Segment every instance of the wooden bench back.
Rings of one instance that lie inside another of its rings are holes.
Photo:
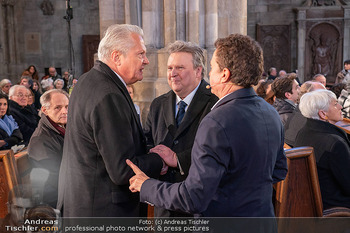
[[[30,173],[32,168],[29,159],[28,155],[27,150],[15,154],[15,159],[18,173],[19,177],[19,182],[22,184],[26,184],[30,185]]]
[[[323,207],[315,159],[314,155],[314,151],[312,147],[298,147],[291,149],[285,150],[288,164],[288,173],[285,180],[277,183],[276,190],[276,194],[275,213],[277,217],[322,217],[322,213]]]
[[[8,212],[7,210],[7,206],[6,204],[8,200],[8,195],[9,191],[19,184],[18,179],[18,174],[15,163],[14,155],[12,150],[3,150],[1,151],[0,152],[0,218],[4,218]]]

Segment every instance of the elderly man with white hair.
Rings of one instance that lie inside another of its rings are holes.
[[[334,207],[345,207],[350,208],[350,143],[346,133],[341,129],[333,124],[343,119],[341,110],[342,106],[338,103],[334,93],[327,90],[318,90],[304,94],[301,98],[299,106],[301,112],[307,119],[306,125],[299,131],[296,140],[296,146],[310,146],[314,148],[317,166],[318,174],[324,209],[328,209]]]
[[[11,87],[9,91],[9,112],[13,117],[18,124],[20,130],[23,136],[24,144],[27,146],[32,135],[38,124],[40,117],[29,109],[27,105],[29,96],[27,91],[28,89],[24,86],[20,85],[16,85]]]

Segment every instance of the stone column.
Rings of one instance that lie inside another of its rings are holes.
[[[201,0],[190,0],[192,1],[188,1],[188,11],[187,28],[187,37],[188,41],[190,41],[199,44],[199,29],[199,1]]]
[[[176,40],[186,40],[186,0],[176,0],[176,26],[177,24],[176,31]]]
[[[18,50],[19,46],[17,43],[18,40],[17,29],[15,10],[16,0],[2,0],[1,3],[2,23],[1,27],[4,28],[0,31],[3,33],[2,38],[2,42],[1,46],[3,54],[3,67],[2,72],[6,78],[8,78],[14,81],[18,79],[17,66],[20,62],[20,55]]]
[[[218,25],[220,25],[220,29],[218,32],[218,37],[224,37],[230,34],[234,33],[238,33],[246,35],[247,33],[247,0],[237,0],[233,2],[229,0],[218,0]]]
[[[143,0],[142,3],[142,25],[144,32],[145,41],[148,47],[153,48],[161,48],[164,46],[163,15],[164,11],[163,6],[163,1],[159,0]]]
[[[299,9],[297,14],[298,28],[298,77],[301,83],[305,82],[304,81],[305,63],[305,49],[306,29],[306,10],[304,9]]]
[[[348,59],[350,59],[350,47],[349,43],[350,39],[350,7],[348,6],[343,6],[344,10],[344,30],[343,47],[343,55],[342,68],[343,66],[343,62]]]
[[[128,2],[128,0],[100,0],[99,3],[100,23],[100,37],[102,38],[106,29],[111,25],[118,23],[118,24],[122,24],[126,23],[125,20],[126,16],[125,9],[125,2]],[[130,13],[127,14],[130,15]]]
[[[172,0],[164,0],[164,44],[165,46],[175,41],[176,39],[177,24],[176,23],[177,18],[176,11],[176,1]]]

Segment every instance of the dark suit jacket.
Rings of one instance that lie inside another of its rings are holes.
[[[32,112],[28,106],[24,107],[24,108],[20,106],[17,102],[10,100],[9,101],[9,114],[12,115],[15,120],[16,121],[23,136],[24,144],[27,146],[32,135],[37,126],[40,119],[40,118],[36,113]]]
[[[350,143],[346,134],[343,130],[332,124],[314,119],[308,119],[305,125],[299,132],[296,139],[296,146],[310,146],[314,147],[318,174],[324,209],[340,206],[350,208]]]
[[[154,99],[150,107],[150,111],[148,115],[145,127],[145,133],[149,147],[153,147],[159,144],[165,145],[172,149],[177,155],[180,165],[184,172],[184,175],[181,175],[179,169],[170,169],[166,175],[160,178],[165,181],[176,182],[183,181],[187,176],[191,161],[191,152],[194,140],[199,124],[206,114],[210,112],[212,106],[216,103],[218,99],[210,90],[206,88],[207,83],[203,80],[198,88],[196,93],[193,98],[178,129],[176,126],[175,119],[175,109],[176,95],[172,90],[165,94]]]
[[[285,142],[292,147],[295,147],[295,142],[297,135],[301,128],[303,128],[306,123],[307,119],[307,118],[302,115],[300,111],[299,106],[297,106],[295,110],[294,110],[292,114],[287,120],[286,124],[284,125],[285,135]]]
[[[104,63],[97,61],[92,69],[80,77],[79,81],[75,87],[70,99],[66,135],[65,133],[64,149],[60,172],[59,185],[58,208],[63,207],[65,217],[104,216],[116,217],[121,216],[139,216],[139,195],[131,193],[129,189],[129,180],[134,174],[126,163],[127,157],[143,169],[150,176],[157,178],[163,165],[161,158],[155,154],[146,154],[146,142],[139,119],[132,101],[125,86],[114,72]]]
[[[55,127],[51,124],[46,116],[43,113],[38,125],[31,138],[30,142],[28,146],[28,153],[31,164],[33,168],[40,168],[45,169],[49,172],[49,176],[43,187],[43,203],[47,204],[56,209],[57,202],[58,190],[58,183],[59,171],[62,158],[64,138]]]
[[[272,184],[285,178],[287,171],[287,165],[283,147],[284,141],[282,124],[275,109],[264,100],[257,96],[252,88],[245,88],[236,91],[220,100],[214,108],[201,122],[197,132],[192,152],[192,161],[188,176],[184,182],[172,184],[163,182],[153,179],[146,180],[141,188],[141,201],[146,201],[167,209],[180,210],[206,216],[232,216],[267,217],[274,216],[272,201]]]
[[[23,137],[19,129],[16,129],[13,131],[11,136],[8,135],[6,131],[0,128],[0,140],[3,140],[8,144],[1,147],[0,146],[0,150],[11,149],[11,147],[18,144],[22,141]]]
[[[160,180],[171,182],[173,183],[185,180],[187,176],[191,162],[191,152],[194,140],[199,124],[206,114],[210,112],[212,106],[216,103],[218,99],[210,90],[206,88],[207,83],[203,80],[202,80],[191,102],[181,123],[177,129],[175,119],[175,110],[176,94],[172,91],[169,92],[157,98],[152,102],[145,127],[145,133],[149,147],[154,147],[155,145],[162,144],[167,146],[173,150],[177,155],[180,166],[184,174],[181,174],[179,167],[175,168],[169,168],[168,173],[160,177]],[[167,211],[161,208],[155,208],[154,214],[158,217],[186,217],[189,215],[177,212]]]

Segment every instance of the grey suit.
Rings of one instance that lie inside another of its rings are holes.
[[[199,125],[201,121],[210,111],[212,106],[216,103],[218,99],[210,90],[205,88],[208,83],[202,80],[193,98],[178,129],[175,123],[175,107],[176,97],[175,93],[171,91],[157,98],[152,102],[145,127],[145,134],[148,141],[148,145],[152,147],[159,144],[165,145],[172,149],[177,155],[180,166],[185,174],[181,174],[179,168],[170,168],[167,174],[159,179],[173,183],[182,181],[186,179],[191,163],[191,152],[195,136]],[[155,216],[183,216],[174,212],[166,212],[155,209]]]
[[[97,61],[94,67],[88,72],[81,76],[71,95],[69,106],[68,119],[59,182],[58,208],[64,207],[63,217],[98,217],[139,216],[139,195],[131,193],[129,189],[129,180],[134,174],[125,162],[127,158],[138,164],[149,176],[158,177],[163,164],[161,158],[155,154],[147,154],[146,143],[140,122],[133,103],[125,86],[113,71],[104,63]]]

